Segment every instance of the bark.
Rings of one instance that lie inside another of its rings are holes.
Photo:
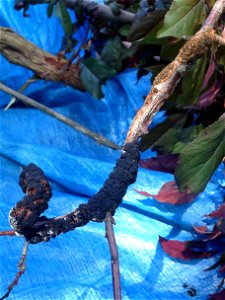
[[[10,62],[24,67],[33,71],[35,75],[42,79],[52,81],[59,81],[74,88],[84,91],[85,90],[81,82],[79,75],[80,70],[78,65],[74,64],[69,64],[65,58],[58,56],[53,55],[47,52],[36,46],[11,30],[12,29],[0,27],[0,53]]]

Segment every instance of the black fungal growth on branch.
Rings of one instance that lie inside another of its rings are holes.
[[[33,234],[32,230],[32,226],[38,222],[47,218],[39,216],[48,208],[48,202],[52,195],[51,187],[46,179],[42,170],[34,164],[30,163],[27,167],[25,167],[20,176],[19,183],[24,193],[27,193],[21,201],[17,202],[16,206],[10,211],[9,216],[9,221],[12,226],[15,230],[17,234],[22,235],[28,240],[31,235]]]
[[[51,189],[46,179],[42,170],[33,164],[29,164],[23,171],[20,177],[20,184],[23,190],[27,194],[10,212],[9,218],[10,223],[17,233],[24,236],[26,240],[32,243],[38,243],[44,241],[48,241],[51,237],[53,238],[60,234],[73,230],[77,227],[84,226],[90,221],[100,222],[104,221],[107,211],[113,215],[121,202],[129,185],[135,182],[137,174],[140,155],[138,142],[125,144],[123,151],[114,168],[105,182],[103,186],[93,197],[89,199],[88,203],[79,205],[77,209],[66,215],[49,219],[40,215],[48,206],[48,202],[51,196]]]

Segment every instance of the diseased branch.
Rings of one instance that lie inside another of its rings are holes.
[[[84,91],[85,90],[81,82],[79,74],[80,70],[78,64],[69,64],[65,58],[59,56],[55,56],[43,50],[14,32],[11,29],[7,28],[0,27],[0,53],[10,62],[24,67],[33,71],[38,78],[51,81],[60,81],[67,85],[69,85],[74,88]]]
[[[140,156],[138,143],[126,144],[124,149],[113,170],[105,182],[103,186],[94,196],[89,199],[88,203],[82,204],[75,210],[68,214],[50,219],[40,215],[48,208],[48,202],[51,197],[51,188],[41,169],[32,163],[26,166],[20,176],[19,184],[26,195],[21,201],[17,202],[15,207],[13,207],[9,214],[9,220],[11,225],[19,235],[24,236],[27,241],[31,243],[37,243],[47,241],[52,237],[53,238],[60,234],[73,230],[77,227],[85,226],[90,221],[103,222],[108,211],[113,215],[120,204],[124,195],[129,185],[135,182],[137,174]]]
[[[148,132],[148,128],[151,123],[154,116],[159,110],[167,99],[171,96],[175,88],[195,60],[207,52],[211,46],[216,45],[220,46],[221,45],[225,46],[225,39],[217,34],[213,28],[221,15],[225,9],[225,0],[217,0],[215,4],[201,29],[189,40],[184,45],[180,50],[176,58],[158,74],[154,81],[151,89],[145,100],[144,104],[137,113],[131,125],[126,138],[125,143],[130,143],[139,139],[140,137]]]
[[[100,144],[104,145],[115,150],[117,150],[121,148],[120,146],[110,141],[101,135],[94,132],[89,129],[70,119],[57,112],[38,102],[20,93],[13,90],[2,83],[0,81],[0,90],[1,90],[11,95],[16,98],[21,100],[22,102],[39,110],[59,120],[68,125],[74,129],[90,137],[95,140]]]
[[[130,24],[134,21],[135,15],[135,14],[128,12],[124,10],[120,10],[120,14],[118,15],[114,14],[110,7],[102,4],[95,3],[95,1],[87,0],[64,0],[66,7],[72,10],[76,7],[81,7],[88,12],[88,16],[89,15],[96,19],[103,19],[107,21],[112,21],[117,23],[121,23]],[[46,4],[46,1],[40,0],[30,0],[29,3],[30,5],[45,4]],[[23,2],[21,0],[15,7],[15,9],[19,10],[24,8]]]

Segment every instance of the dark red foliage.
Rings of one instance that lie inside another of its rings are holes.
[[[175,169],[177,165],[178,159],[178,155],[176,154],[162,154],[164,155],[159,155],[156,157],[143,160],[140,160],[140,167],[148,169],[158,171],[169,173],[174,173]]]
[[[215,293],[211,295],[210,295],[209,299],[212,300],[224,300],[225,298],[225,289],[222,290],[222,291]]]
[[[139,194],[149,197],[153,197],[154,198],[160,202],[165,203],[177,205],[185,204],[189,203],[193,201],[197,195],[195,194],[189,194],[181,192],[179,190],[175,181],[172,181],[165,183],[160,190],[158,194],[155,195],[147,193],[148,192],[136,190]]]
[[[206,88],[209,82],[209,81],[216,69],[217,63],[216,65],[216,61],[215,54],[212,54],[208,68],[203,81],[202,85],[202,89]]]
[[[193,229],[199,234],[209,234],[210,232],[208,230],[207,226],[193,226]]]
[[[183,242],[175,240],[168,240],[160,236],[159,238],[159,242],[165,252],[171,256],[171,257],[180,259],[185,260],[197,259],[210,257],[213,253],[211,252],[196,252],[189,247],[187,246],[187,242]]]
[[[224,203],[220,206],[219,207],[219,208],[213,211],[209,214],[208,213],[207,217],[218,218],[225,218],[225,203]]]
[[[220,273],[225,272],[225,264],[223,264],[219,270]]]
[[[213,103],[216,99],[216,98],[220,91],[224,81],[224,76],[221,76],[221,78],[215,81],[213,85],[204,93],[200,96],[198,102],[196,106],[199,109],[203,109],[207,107]]]

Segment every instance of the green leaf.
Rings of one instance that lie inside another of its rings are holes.
[[[221,46],[216,53],[216,57],[217,63],[223,66],[225,71],[225,54],[224,45],[223,47]]]
[[[108,79],[116,74],[116,71],[108,66],[107,64],[102,61],[98,59],[90,58],[83,60],[80,63],[80,78],[84,86],[95,98],[100,99],[103,95],[101,88],[101,85]]]
[[[199,126],[191,126],[187,128],[179,128],[175,134],[174,144],[171,144],[171,153],[174,154],[178,154],[185,148],[187,144],[196,138],[203,129],[203,126],[201,125],[197,125]],[[167,149],[168,147],[166,144],[164,148]]]
[[[114,15],[120,15],[121,13],[120,7],[117,3],[116,0],[115,2],[109,3],[109,7],[110,7]]]
[[[101,53],[101,60],[105,62],[106,64],[110,66],[114,69],[118,71],[121,69],[122,65],[122,56],[123,50],[121,42],[121,38],[118,36],[116,36],[108,40]]]
[[[47,15],[49,19],[52,15],[53,11],[53,9],[55,4],[55,0],[50,0],[50,1],[47,8]]]
[[[199,28],[203,23],[207,15],[207,6],[204,0],[174,0],[168,12],[165,17],[163,26],[158,33],[158,38],[173,36],[173,37],[182,38],[186,36],[192,36]]]
[[[56,4],[54,12],[56,17],[58,17],[62,25],[65,32],[68,37],[71,36],[72,32],[73,25],[69,14],[65,5],[63,1],[60,1]]]
[[[75,12],[78,25],[83,25],[85,20],[84,10],[81,6],[77,5],[75,5],[74,8],[74,12]]]
[[[173,101],[171,102],[175,101],[176,105],[191,105],[196,103],[201,93],[201,89],[203,80],[205,75],[208,59],[207,55],[205,55],[195,62],[194,66],[187,72],[180,85],[176,88],[175,92],[168,100],[168,102]]]
[[[131,27],[131,25],[127,24],[125,24],[121,26],[118,30],[119,34],[123,36],[123,37],[127,37],[128,34]]]
[[[181,128],[185,121],[186,117],[182,114],[178,114],[171,116],[168,118],[163,122],[150,130],[150,132],[142,137],[140,143],[140,148],[141,152],[146,150],[152,146],[156,146],[159,148],[167,144],[170,148],[172,135],[174,135],[176,131],[177,128]]]
[[[86,89],[94,98],[99,99],[103,97],[103,95],[100,82],[98,78],[84,63],[80,62],[80,77],[81,81]]]
[[[166,11],[167,10],[155,10],[144,16],[143,16],[134,22],[133,23],[128,34],[127,39],[128,41],[132,42],[139,39],[144,37],[147,34],[164,18]]]
[[[170,43],[165,43],[162,47],[160,53],[160,58],[166,61],[170,61],[174,60],[182,46],[184,45],[184,40],[177,40]]]
[[[162,45],[166,43],[168,38],[159,38],[157,35],[159,31],[163,25],[163,21],[162,21],[158,23],[146,36],[143,40],[143,44],[147,44],[145,45],[151,44],[158,45]]]
[[[199,193],[203,191],[207,183],[214,172],[222,160],[225,155],[225,113],[219,119],[211,125],[203,130],[197,138],[196,138],[183,149],[180,155],[180,164],[176,170],[175,177],[181,191],[185,191],[191,193]]]
[[[117,72],[113,69],[107,64],[103,61],[98,59],[92,58],[88,58],[82,61],[82,62],[103,82],[104,82],[108,79],[114,76]]]

